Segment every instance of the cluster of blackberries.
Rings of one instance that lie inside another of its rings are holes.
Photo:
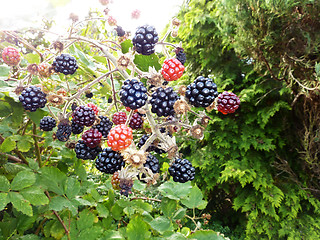
[[[129,107],[130,109],[135,110],[144,106],[148,97],[146,93],[147,93],[147,89],[143,84],[143,83],[135,79],[129,80],[129,79],[125,81],[124,80],[120,93],[119,92],[121,102],[122,102],[125,107]]]
[[[186,159],[176,159],[169,169],[168,169],[170,174],[175,182],[185,183],[185,182],[193,180],[195,175],[195,170],[191,163]]]
[[[76,60],[74,57],[68,54],[61,54],[60,56],[56,57],[52,64],[52,67],[53,65],[55,71],[58,72],[65,74],[63,75],[74,74],[78,67]]]
[[[98,156],[98,157],[95,162],[95,165],[98,170],[102,172],[112,174],[117,171],[121,169],[121,167],[125,165],[125,163],[123,160],[123,158],[119,152],[114,151],[109,147],[104,149],[103,150]]]
[[[156,113],[159,117],[163,116],[167,117],[175,114],[175,112],[173,107],[175,102],[179,99],[179,97],[172,87],[168,87],[164,89],[160,87],[158,88],[157,88],[155,92],[152,93],[152,97],[150,101],[150,102],[152,106],[151,112]]]
[[[195,81],[189,85],[188,85],[185,93],[185,97],[188,99],[189,103],[196,107],[208,107],[215,99],[218,95],[217,86],[210,78],[205,78],[202,76],[198,76]]]
[[[149,55],[154,53],[155,52],[155,48],[154,48],[159,39],[158,34],[153,26],[147,25],[145,25],[138,28],[132,40],[133,45],[138,53],[145,55]]]
[[[21,95],[19,96],[19,100],[22,104],[25,110],[28,110],[32,112],[36,111],[39,108],[43,108],[47,102],[46,95],[45,93],[41,91],[40,87],[32,86],[30,86],[22,91]]]

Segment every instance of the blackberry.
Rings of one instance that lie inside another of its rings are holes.
[[[114,190],[119,190],[121,189],[119,185],[120,185],[119,171],[118,171],[114,173],[113,174],[111,178],[111,183]]]
[[[132,189],[133,184],[133,180],[131,179],[120,179],[120,182],[119,187],[121,188],[120,193],[120,194],[125,196],[128,197],[128,195],[132,193],[131,189]]]
[[[139,27],[136,32],[134,38],[133,36],[132,42],[137,52],[144,55],[149,55],[154,53],[155,51],[155,45],[158,41],[159,39],[158,34],[153,26],[148,25],[144,25],[144,26]]]
[[[82,138],[84,142],[88,147],[93,148],[97,147],[99,145],[101,141],[102,135],[97,129],[92,128],[86,131],[82,134]]]
[[[71,106],[72,111],[73,111],[78,107],[77,103],[73,102]]]
[[[97,116],[100,118],[100,122],[92,127],[96,129],[102,134],[103,137],[107,138],[108,135],[113,125],[113,124],[109,119],[108,117],[100,115],[101,116]]]
[[[147,148],[147,150],[145,151],[150,152],[154,151],[159,154],[165,153],[165,151],[164,150],[157,147],[152,144]],[[143,135],[139,141],[139,143],[137,145],[138,148],[140,149],[146,142],[150,136],[145,134],[146,135]]]
[[[205,78],[202,76],[198,76],[194,82],[188,85],[185,93],[185,97],[188,99],[189,103],[196,107],[208,107],[215,99],[218,95],[217,89],[217,85],[209,78]]]
[[[89,92],[84,95],[88,98],[92,98],[93,97],[93,93],[91,92]]]
[[[154,156],[150,154],[147,157],[146,164],[145,162],[144,167],[149,168],[155,175],[155,173],[159,173],[160,168],[159,165],[159,160]]]
[[[108,103],[112,103],[112,97],[109,97],[108,99]]]
[[[86,145],[83,140],[79,140],[76,145],[75,148],[76,157],[80,159],[87,160],[94,160],[97,156],[102,150],[101,147],[99,147],[91,148]]]
[[[95,162],[95,165],[98,170],[102,172],[112,174],[117,171],[121,169],[121,167],[125,165],[125,163],[123,160],[123,158],[119,152],[114,151],[109,147],[104,149],[103,149],[101,153],[99,153],[98,157]]]
[[[121,26],[117,26],[115,29],[117,33],[118,37],[123,37],[125,34],[126,33]]]
[[[58,129],[56,133],[56,137],[59,141],[66,142],[66,141],[70,139],[69,138],[71,134],[71,127],[69,123],[70,122],[60,122],[58,125]]]
[[[225,91],[226,92],[220,93],[217,99],[217,109],[218,111],[224,113],[222,114],[234,113],[239,107],[240,103],[240,99],[234,93]]]
[[[40,121],[40,129],[44,131],[51,131],[55,126],[56,128],[56,120],[53,118],[49,116],[47,116],[43,117]]]
[[[195,175],[195,170],[191,163],[186,159],[176,159],[169,169],[168,169],[170,174],[173,178],[173,181],[183,183],[193,180]]]
[[[137,129],[142,128],[143,124],[143,119],[139,113],[134,113],[130,120],[129,125],[132,129]]]
[[[176,92],[174,92],[172,87],[168,87],[164,89],[160,87],[158,88],[157,88],[155,92],[152,93],[152,97],[150,101],[150,102],[152,106],[151,112],[156,113],[159,117],[164,116],[166,116],[165,117],[174,115],[175,113],[173,106],[175,102],[179,99],[179,97]]]
[[[28,110],[32,112],[36,111],[39,108],[43,108],[47,102],[46,95],[45,93],[41,91],[40,87],[32,86],[30,86],[22,91],[21,95],[19,96],[19,100],[22,104],[25,110]]]
[[[185,55],[184,50],[185,49],[181,48],[178,47],[175,51],[176,55],[176,59],[177,59],[182,63],[180,64],[184,65],[186,61],[186,53]]]
[[[127,119],[127,116],[125,112],[118,112],[114,113],[114,114],[112,118],[112,122],[116,125],[125,124]]]
[[[135,79],[129,80],[129,79],[123,82],[123,84],[119,94],[120,95],[120,99],[124,106],[129,108],[133,110],[138,109],[145,105],[146,101],[148,97],[146,93],[147,92],[147,88],[143,85],[143,83]]]
[[[81,126],[92,126],[95,120],[95,113],[93,109],[91,107],[85,106],[81,105],[83,106],[79,106],[74,110],[72,115],[74,122]]]
[[[61,54],[60,56],[56,57],[52,64],[52,67],[53,65],[55,71],[58,72],[65,74],[63,75],[74,74],[78,67],[76,60],[74,57],[68,54]]]
[[[84,128],[84,126],[81,126],[74,122],[72,118],[71,123],[71,130],[73,134],[79,134],[83,132]]]

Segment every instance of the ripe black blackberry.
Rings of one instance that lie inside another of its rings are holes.
[[[65,74],[63,75],[74,74],[78,67],[76,60],[74,57],[68,54],[61,54],[60,56],[56,57],[52,64],[52,67],[53,65],[55,71],[58,72]]]
[[[138,129],[142,128],[143,124],[143,119],[139,113],[134,113],[130,120],[129,125],[132,129]]]
[[[180,61],[182,65],[184,65],[186,61],[186,54],[184,53],[184,49],[182,48],[178,48],[180,47],[176,48],[175,52],[176,54],[176,59],[178,59]]]
[[[92,127],[96,129],[100,132],[101,132],[103,137],[107,138],[108,135],[113,125],[112,121],[110,121],[110,119],[108,117],[100,115],[101,116],[98,116],[100,120],[100,122]]]
[[[75,123],[81,126],[92,126],[95,120],[95,114],[94,110],[90,107],[82,105],[83,106],[78,106],[73,112],[72,116]]]
[[[176,159],[170,168],[168,169],[170,174],[175,182],[185,183],[185,182],[193,180],[195,175],[195,170],[191,163],[186,159]]]
[[[128,197],[128,195],[132,193],[131,188],[132,190],[133,183],[134,183],[132,179],[127,179],[123,178],[125,179],[120,179],[120,182],[119,187],[121,188],[120,193],[120,194],[125,196]]]
[[[149,55],[154,53],[155,51],[155,45],[158,41],[159,39],[158,34],[153,26],[148,25],[144,25],[144,26],[139,27],[136,32],[134,38],[133,36],[132,42],[137,52],[144,55]]]
[[[76,102],[73,102],[71,106],[72,111],[74,111],[78,106]]]
[[[117,33],[117,34],[119,37],[123,37],[125,34],[126,33],[121,26],[117,26],[115,29]]]
[[[88,98],[92,98],[93,97],[93,93],[91,92],[89,92],[84,95]]]
[[[73,118],[71,121],[71,130],[73,134],[79,134],[83,132],[84,128],[84,126],[81,126],[74,122]]]
[[[147,150],[145,151],[150,152],[154,151],[159,154],[165,153],[165,151],[151,144],[147,149]],[[145,135],[142,136],[139,141],[137,145],[138,148],[140,149],[146,142],[150,136],[145,134]]]
[[[188,85],[185,93],[185,97],[188,99],[189,103],[196,107],[208,107],[215,99],[218,95],[217,86],[210,78],[205,78],[202,76],[198,76],[194,82]]]
[[[40,129],[44,131],[51,131],[55,126],[56,128],[56,120],[53,118],[49,116],[47,116],[43,117],[40,121]]]
[[[119,94],[120,95],[120,99],[123,104],[125,107],[129,107],[130,109],[135,110],[144,106],[148,97],[146,93],[147,92],[147,88],[143,85],[143,83],[135,79],[129,80],[129,79],[123,82],[123,84]]]
[[[45,93],[41,91],[40,87],[32,86],[30,86],[22,91],[20,97],[19,95],[19,100],[22,104],[25,110],[28,110],[32,112],[36,111],[39,108],[43,108],[47,102],[46,95]]]
[[[63,121],[58,124],[58,129],[56,133],[56,138],[60,141],[65,142],[70,139],[69,138],[71,134],[71,126],[68,121]]]
[[[103,149],[101,153],[99,153],[98,157],[95,162],[95,165],[98,170],[102,172],[112,174],[117,171],[121,169],[121,167],[125,165],[125,163],[123,160],[123,158],[119,152],[114,151],[109,147],[104,149]]]
[[[159,117],[163,116],[167,117],[168,116],[173,116],[175,113],[173,106],[175,102],[179,99],[179,97],[172,87],[168,87],[164,89],[160,87],[158,88],[157,88],[155,92],[152,93],[152,97],[150,101],[150,102],[152,106],[151,112],[156,113]]]
[[[112,103],[112,98],[111,95],[108,99],[108,103]]]
[[[155,175],[155,173],[159,173],[160,168],[159,164],[159,160],[154,156],[150,154],[148,154],[146,162],[144,165],[144,167],[149,168]]]
[[[80,159],[87,160],[94,160],[101,151],[102,151],[101,147],[91,148],[86,145],[83,140],[79,140],[76,145],[75,149],[76,157]]]

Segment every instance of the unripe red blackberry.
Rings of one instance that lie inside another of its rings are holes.
[[[98,157],[95,162],[95,165],[98,170],[105,173],[112,174],[121,169],[121,167],[125,165],[125,163],[123,160],[123,158],[119,152],[114,151],[109,147],[104,149],[103,150],[98,156]]]
[[[114,113],[114,114],[112,118],[112,122],[116,125],[125,124],[127,119],[127,116],[125,112],[118,112]]]
[[[46,95],[44,92],[42,92],[40,88],[35,86],[30,86],[22,91],[21,95],[19,96],[19,100],[22,104],[25,110],[28,110],[32,112],[36,111],[39,108],[43,108],[47,102]]]
[[[80,159],[87,160],[94,160],[101,151],[102,151],[101,147],[91,148],[86,145],[83,140],[79,140],[76,145],[75,149],[76,157]]]
[[[119,190],[121,189],[119,185],[120,185],[119,171],[115,172],[114,172],[111,178],[111,183],[114,190]]]
[[[233,113],[237,110],[240,104],[240,100],[234,93],[225,91],[226,92],[220,93],[217,99],[217,110],[224,114]]]
[[[158,41],[159,39],[158,34],[153,26],[148,25],[144,25],[144,26],[139,27],[136,32],[134,38],[133,36],[132,42],[137,52],[144,55],[149,55],[154,53],[155,51],[155,45]]]
[[[56,57],[52,64],[52,65],[57,73],[58,72],[65,74],[63,75],[73,74],[75,73],[78,67],[76,60],[74,57],[68,54],[61,54],[60,56]]]
[[[95,113],[93,109],[87,106],[82,106],[84,105],[80,106],[79,106],[74,110],[72,115],[73,119],[74,122],[81,126],[92,126],[95,121]]]
[[[12,47],[9,46],[9,47],[4,48],[2,54],[2,58],[5,63],[11,66],[16,66],[20,63],[21,57],[19,52],[16,48]]]
[[[99,110],[97,106],[96,105],[92,103],[88,103],[87,106],[91,108],[92,108],[96,115],[98,115]]]
[[[175,182],[185,183],[185,182],[193,180],[195,175],[195,170],[191,163],[186,159],[176,159],[169,169],[168,169],[170,174]]]
[[[135,79],[129,80],[129,79],[123,82],[123,84],[119,94],[120,95],[120,99],[124,106],[129,108],[133,110],[138,109],[145,105],[146,101],[148,97],[146,93],[147,93],[147,89],[143,84],[143,83]]]
[[[202,76],[198,76],[194,82],[188,85],[185,93],[185,97],[188,99],[189,103],[196,107],[208,107],[215,99],[218,95],[217,89],[217,85],[209,78],[205,78]]]
[[[100,143],[101,141],[102,135],[97,129],[91,128],[83,133],[82,138],[84,142],[88,147],[93,148],[97,147]]]
[[[55,126],[56,128],[56,120],[53,118],[49,116],[47,116],[43,117],[40,121],[40,129],[44,131],[51,131]]]
[[[131,118],[129,124],[129,126],[133,129],[137,129],[142,128],[143,124],[143,119],[139,113],[134,113]]]

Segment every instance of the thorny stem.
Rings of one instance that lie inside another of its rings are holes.
[[[162,41],[155,44],[164,45],[170,46],[174,48],[176,48],[178,47],[174,44],[166,42],[165,42]]]
[[[313,91],[319,89],[319,87],[310,88],[306,86],[305,86],[301,83],[293,76],[292,71],[289,70],[289,76],[297,82],[299,86],[303,88],[304,89],[311,91]]]
[[[116,94],[114,82],[113,76],[111,73],[110,77],[112,86],[112,91],[113,101],[115,105],[116,109],[117,113],[118,111],[117,103]],[[108,60],[108,65],[109,71],[111,70],[111,66],[109,58]]]
[[[26,130],[28,125],[29,125],[30,121],[31,121],[30,118],[29,118],[23,129],[22,133],[21,134],[22,136],[25,135]]]
[[[56,121],[57,119],[58,121],[58,119],[55,114],[54,114],[48,104],[47,107],[50,113]]]
[[[147,140],[143,146],[142,145],[141,151],[145,152],[152,143],[153,143],[157,136],[155,136],[157,135],[153,133]]]
[[[35,148],[37,160],[40,168],[41,168],[42,165],[41,160],[40,149],[38,144],[38,140],[36,136],[35,137],[36,133],[36,125],[37,124],[33,123],[33,135],[34,133],[33,139],[35,144]]]
[[[130,201],[137,200],[137,199],[148,200],[152,201],[161,202],[161,200],[153,198],[143,197],[134,197],[130,199]]]
[[[21,159],[16,157],[9,154],[0,152],[0,155],[2,155],[8,158],[9,159],[14,161],[18,163],[24,163]]]
[[[125,124],[127,127],[129,124],[131,119],[134,112],[134,110],[131,110]]]

